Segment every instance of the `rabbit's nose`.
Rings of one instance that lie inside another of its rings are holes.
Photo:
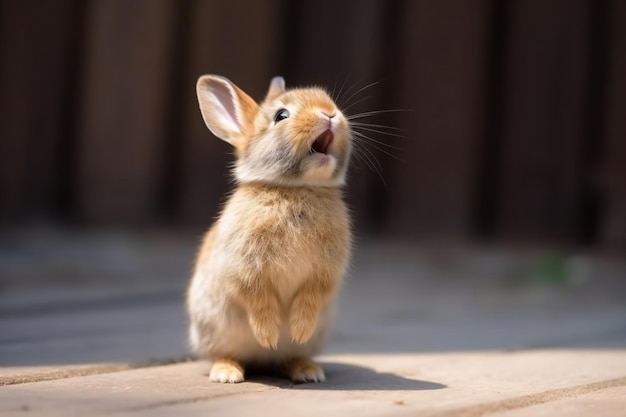
[[[322,111],[321,110],[322,115],[323,115],[329,118],[330,119],[334,118],[336,116],[336,112],[332,112],[332,114],[327,114],[330,112]]]

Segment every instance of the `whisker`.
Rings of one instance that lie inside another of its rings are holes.
[[[342,111],[344,114],[352,107],[361,102],[370,98],[372,97],[370,96],[366,96],[357,100],[346,107],[347,108],[342,109]]]
[[[361,152],[361,156],[368,162],[367,164],[370,169],[377,174],[384,186],[387,188],[387,184],[382,174],[382,170],[383,170],[382,166],[378,160],[375,156],[370,150],[365,147],[354,147]]]
[[[379,124],[375,124],[359,122],[351,122],[350,124],[353,126],[363,126],[377,128],[383,128],[391,130],[400,131],[404,132],[407,129],[403,129],[395,127],[384,125]]]
[[[331,97],[334,101],[335,96],[336,86],[337,86],[338,78],[335,78],[335,80],[333,84],[333,87],[330,94]]]
[[[361,80],[360,79],[353,83],[345,90],[344,95],[346,96],[348,95],[360,84]],[[339,97],[339,101],[336,102],[340,106],[338,107],[343,107],[344,104],[347,104],[347,100],[341,97]]]
[[[340,128],[345,131],[346,131],[352,135],[355,141],[370,145],[376,149],[394,158],[402,161],[403,160],[385,150],[383,147],[390,149],[399,151],[403,151],[404,148],[393,145],[374,138],[367,135],[354,129]],[[360,142],[364,140],[366,142]]]
[[[364,139],[369,141],[394,150],[403,151],[404,149],[405,148],[398,147],[387,143],[382,141],[380,141],[371,137],[367,136],[361,132],[358,132],[353,130],[352,132],[356,137],[357,135],[360,139]]]
[[[366,166],[368,168],[373,171],[375,171],[374,170],[368,162],[364,159],[362,155],[362,151],[359,147],[355,147],[353,156],[360,165],[360,167]]]
[[[380,83],[382,81],[375,81],[359,89],[350,95],[345,101],[345,103],[349,103],[351,99],[361,92],[367,89]]]
[[[380,147],[376,145],[377,143],[383,145],[390,147],[397,150],[401,150],[403,149],[393,147],[390,145],[379,142],[374,139],[364,135],[358,132],[353,132],[356,138],[361,138],[370,142],[361,142],[368,144],[377,150],[399,161],[405,162],[404,160],[395,155],[394,155],[385,149]]]
[[[382,134],[389,136],[407,139],[407,136],[389,132],[384,131],[363,126],[353,125],[354,130],[355,129],[362,129],[370,132]]]
[[[380,162],[372,152],[367,148],[362,146],[361,151],[365,153],[364,154],[367,158],[368,154],[371,159],[367,159],[369,160],[373,163],[374,167],[375,165],[381,173],[383,169],[382,166]]]
[[[343,82],[338,93],[337,94],[335,100],[336,103],[339,103],[341,99],[341,95],[344,89],[345,85],[347,81],[347,77]]]
[[[365,112],[349,116],[346,118],[349,120],[357,119],[371,116],[380,114],[398,112],[408,112],[412,110],[408,109],[389,109],[387,110],[378,110]]]

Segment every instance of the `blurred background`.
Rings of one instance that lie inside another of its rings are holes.
[[[230,146],[210,134],[202,120],[195,95],[196,78],[205,73],[223,74],[255,98],[262,99],[273,75],[284,75],[289,87],[315,84],[327,87],[350,114],[383,110],[366,121],[383,127],[367,132],[377,142],[357,143],[361,151],[351,166],[346,196],[353,213],[357,242],[351,277],[346,284],[333,351],[394,351],[508,348],[581,344],[600,346],[597,335],[624,337],[626,217],[626,0],[435,0],[301,0],[80,0],[0,0],[0,318],[0,364],[30,364],[174,356],[186,351],[183,293],[200,237],[212,221],[232,184],[228,168],[232,158]],[[416,339],[380,337],[371,329],[393,330]]]
[[[317,84],[341,94],[352,115],[363,111],[407,109],[370,118],[368,122],[397,128],[406,139],[371,132],[372,137],[386,144],[368,148],[380,165],[380,176],[363,161],[354,161],[347,194],[359,234],[407,239],[449,238],[541,242],[615,248],[626,248],[626,4],[620,0],[503,1],[488,0],[400,1],[314,1],[90,0],[1,0],[0,21],[0,221],[6,227],[54,225],[132,229],[159,226],[200,230],[211,222],[230,187],[227,165],[232,159],[228,145],[213,137],[203,124],[196,102],[194,84],[200,74],[213,73],[227,76],[256,99],[262,99],[272,75],[283,75],[291,86]]]

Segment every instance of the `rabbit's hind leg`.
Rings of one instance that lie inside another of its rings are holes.
[[[326,378],[322,368],[310,359],[302,357],[296,357],[289,360],[285,363],[287,374],[292,381],[297,383],[312,382],[323,382]]]
[[[229,383],[238,383],[244,381],[244,369],[241,364],[231,359],[222,358],[214,361],[209,376],[210,380],[214,382]]]

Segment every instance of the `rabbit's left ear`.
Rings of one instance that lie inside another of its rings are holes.
[[[236,147],[241,146],[252,132],[253,122],[255,116],[258,111],[258,106],[256,102],[234,84],[224,77],[213,75],[203,75],[197,82],[196,89],[201,112],[206,125],[213,134]]]
[[[281,94],[285,92],[286,88],[285,87],[285,81],[283,77],[277,76],[271,80],[268,92],[266,96],[265,101],[271,101],[277,97]]]

